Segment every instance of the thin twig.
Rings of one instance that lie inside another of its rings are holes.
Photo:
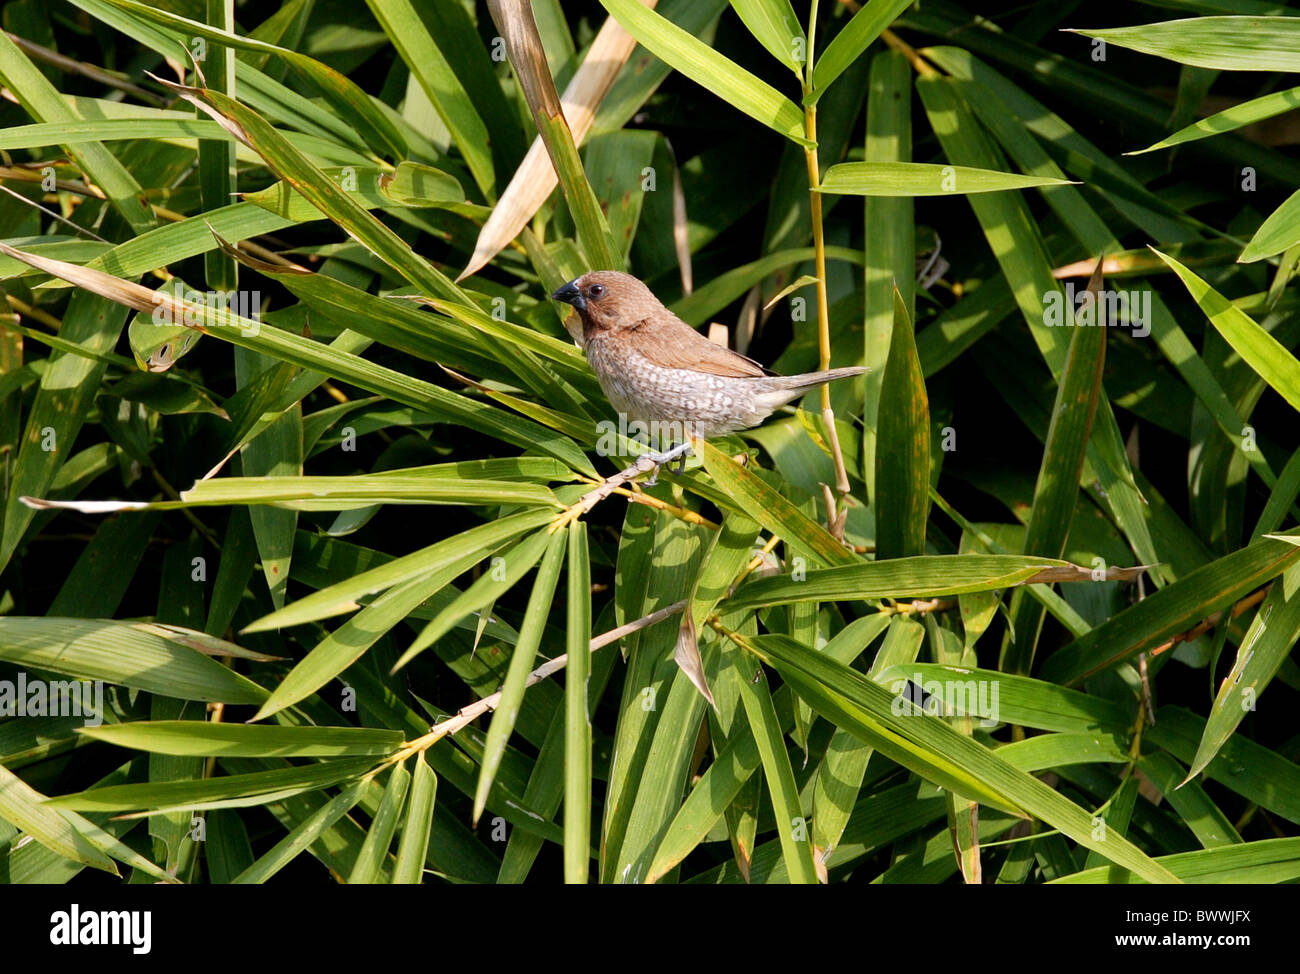
[[[887,29],[882,32],[881,38],[892,49],[904,55],[918,74],[924,77],[938,76],[940,72],[926,60],[913,48],[891,31]]]
[[[31,206],[55,220],[71,228],[78,233],[85,234],[102,243],[109,243],[106,239],[87,228],[77,224],[58,213],[46,207],[40,203],[23,196],[7,187],[0,185],[1,190],[25,204]]]
[[[902,615],[915,615],[931,613],[949,610],[958,607],[958,601],[954,598],[934,598],[926,600],[917,600],[909,602],[897,603],[891,606],[882,607],[881,611],[889,614]]]
[[[658,498],[639,490],[632,490],[622,487],[614,488],[612,493],[627,497],[628,500],[672,515],[689,523],[715,530],[719,528],[718,524],[689,509],[667,503]]]
[[[54,189],[80,196],[103,200],[108,199],[101,189],[91,184],[74,180],[67,180],[55,178]],[[44,183],[45,177],[40,170],[35,170],[28,165],[0,166],[0,179],[11,179],[25,182]],[[47,163],[40,168],[46,168]]]
[[[1149,651],[1149,655],[1154,657],[1167,651],[1178,643],[1193,639],[1220,624],[1224,617],[1225,610],[1220,610],[1188,630],[1174,636],[1159,646]],[[1228,611],[1231,619],[1235,619],[1250,608],[1260,603],[1266,596],[1271,587],[1271,584],[1236,602]]]
[[[463,708],[454,716],[432,726],[428,733],[411,742],[399,752],[388,759],[387,763],[400,762],[412,754],[424,750],[444,737],[457,732],[482,715],[495,709],[503,694],[499,691]],[[589,642],[589,651],[594,652],[626,636],[658,623],[685,609],[690,601],[684,599],[593,638]],[[569,655],[563,654],[548,661],[531,672],[525,683],[525,688],[530,687],[567,666]]]
[[[11,32],[6,32],[9,39],[18,47],[35,60],[42,61],[61,70],[81,75],[105,85],[132,94],[158,108],[165,104],[165,99],[150,91],[136,85],[117,74],[59,53]]]
[[[22,316],[30,318],[43,324],[48,328],[57,333],[61,327],[62,323],[59,319],[36,307],[29,305],[10,293],[6,293],[5,297],[8,304]]]

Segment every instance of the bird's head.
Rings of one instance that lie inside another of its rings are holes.
[[[661,309],[662,305],[645,284],[631,275],[614,271],[591,271],[567,283],[553,293],[552,298],[572,305],[577,311],[586,331],[605,331],[631,327]]]

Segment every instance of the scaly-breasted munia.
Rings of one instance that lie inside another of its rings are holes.
[[[778,408],[823,383],[864,373],[863,367],[846,367],[791,376],[774,376],[753,360],[713,342],[670,312],[640,279],[619,271],[592,271],[564,285],[551,296],[573,306],[581,319],[584,352],[611,404],[631,421],[665,425],[678,424],[686,437],[709,438],[757,426]]]

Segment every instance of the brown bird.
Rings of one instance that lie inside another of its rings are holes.
[[[778,408],[823,383],[864,373],[864,367],[840,368],[791,376],[774,376],[755,361],[711,341],[669,311],[640,279],[617,271],[592,271],[560,287],[551,297],[574,306],[581,320],[584,352],[611,404],[631,421],[682,431],[685,438],[709,438],[757,426]]]

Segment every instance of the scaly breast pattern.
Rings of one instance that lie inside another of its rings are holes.
[[[611,340],[606,335],[594,335],[586,343],[585,352],[611,404],[631,421],[681,424],[698,436],[709,437],[758,424],[770,411],[759,406],[755,400],[755,380],[659,366],[638,353],[627,339]]]

